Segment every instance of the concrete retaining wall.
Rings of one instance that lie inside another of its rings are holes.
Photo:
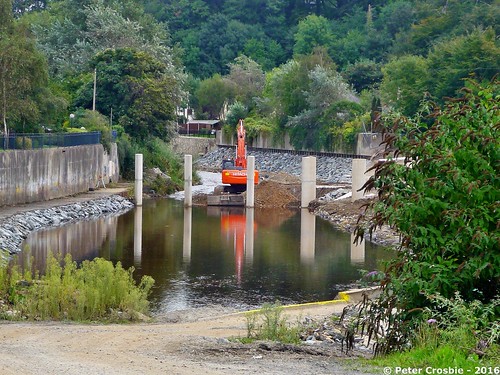
[[[180,136],[173,139],[171,143],[173,151],[179,154],[184,155],[188,154],[193,156],[195,158],[199,155],[203,155],[212,150],[217,148],[217,142],[215,138],[192,137],[186,136]]]
[[[0,153],[0,206],[21,204],[54,199],[87,191],[91,188],[96,186],[98,179],[108,184],[110,180],[117,181],[119,176],[117,149],[116,144],[112,145],[110,153],[105,153],[102,145],[93,145],[33,150],[13,150]]]
[[[351,150],[339,148],[333,151],[340,153],[354,153],[358,155],[371,156],[383,150],[383,146],[381,146],[382,136],[380,133],[360,133],[357,138],[357,142],[355,150]],[[291,144],[289,135],[287,132],[280,141],[273,140],[271,135],[267,134],[259,134],[256,139],[251,140],[248,144],[249,147],[265,148],[273,148],[287,150],[295,150]],[[235,136],[229,136],[218,129],[216,139],[216,143],[219,145],[235,145],[236,141]]]

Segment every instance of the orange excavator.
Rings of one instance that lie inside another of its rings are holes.
[[[229,193],[240,193],[246,191],[247,179],[247,160],[245,138],[245,131],[243,122],[240,118],[237,131],[236,159],[223,160],[222,167],[222,183],[230,186],[224,186],[224,192]],[[254,182],[256,186],[259,181],[259,172],[254,169]]]

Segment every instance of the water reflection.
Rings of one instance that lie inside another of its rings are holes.
[[[247,307],[278,300],[284,303],[304,302],[334,298],[342,285],[358,279],[360,267],[367,270],[378,269],[378,260],[392,256],[382,249],[365,242],[365,251],[352,247],[351,235],[335,231],[329,223],[303,210],[222,209],[217,207],[199,207],[185,208],[181,202],[169,200],[145,201],[143,207],[132,210],[122,215],[33,233],[25,243],[31,248],[38,269],[44,269],[47,251],[60,252],[70,251],[76,260],[91,259],[98,256],[120,263],[126,268],[135,267],[134,277],[138,280],[144,275],[151,275],[156,280],[152,296],[158,311],[180,310],[213,303]]]
[[[300,228],[301,232],[300,241],[300,259],[303,264],[310,264],[314,263],[315,254],[315,250],[316,216],[309,212],[308,208],[301,208],[301,223]]]
[[[142,223],[143,219],[142,210],[142,206],[137,206],[134,213],[134,264],[137,268],[141,266],[142,256]]]
[[[55,256],[59,256],[63,257],[70,252],[73,260],[80,262],[86,259],[92,259],[99,256],[109,257],[115,250],[117,238],[118,215],[91,221],[83,221],[70,225],[37,232],[29,236],[23,243],[23,251],[19,260],[20,266],[25,267],[30,264],[34,269],[41,270],[45,269],[47,260],[49,253]],[[31,265],[31,258],[35,262]]]
[[[192,208],[190,205],[189,207],[185,206],[184,211],[184,216],[183,247],[183,258],[184,262],[189,263],[191,258],[191,247],[192,239],[191,241],[192,233]]]

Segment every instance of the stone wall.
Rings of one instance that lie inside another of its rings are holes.
[[[98,181],[109,183],[110,179],[117,182],[119,175],[117,148],[114,143],[109,154],[104,151],[103,146],[99,144],[82,146],[33,150],[13,150],[0,152],[0,206],[21,204],[48,200],[67,196],[87,191],[91,188],[95,187]]]
[[[193,137],[187,136],[179,136],[174,138],[171,142],[172,147],[173,151],[179,154],[184,155],[188,154],[193,156],[195,159],[199,156],[211,151],[217,147],[217,142],[216,138]]]

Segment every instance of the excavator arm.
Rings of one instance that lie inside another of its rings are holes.
[[[226,160],[223,161],[222,179],[222,183],[230,185],[226,190],[230,192],[242,192],[246,190],[247,178],[247,157],[245,140],[246,134],[244,127],[243,120],[240,119],[237,130],[237,134],[236,157],[234,162]],[[258,184],[259,174],[256,169],[254,172],[254,178],[255,184]]]

